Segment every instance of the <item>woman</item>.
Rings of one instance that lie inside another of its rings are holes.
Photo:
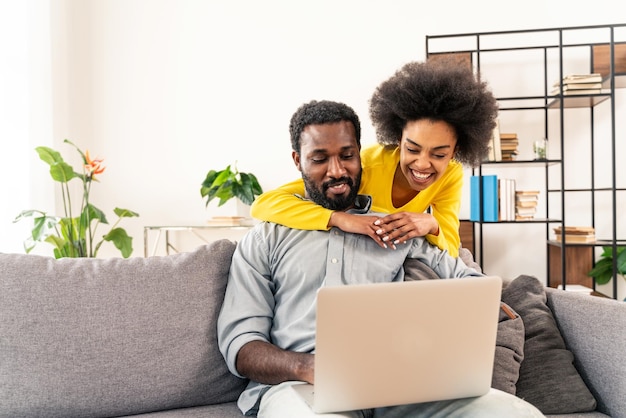
[[[300,229],[324,230],[334,226],[346,231],[369,235],[381,245],[393,248],[411,238],[425,236],[428,241],[456,257],[460,244],[458,229],[463,176],[463,164],[474,167],[480,164],[487,154],[498,111],[497,102],[485,83],[476,77],[468,66],[455,61],[432,60],[424,62],[412,62],[403,66],[390,78],[378,86],[370,99],[370,116],[376,131],[378,144],[364,148],[361,152],[363,171],[360,193],[372,195],[373,201],[372,210],[389,214],[372,222],[371,218],[331,211],[293,195],[304,195],[304,187],[301,179],[262,194],[252,205],[251,214],[256,218]]]

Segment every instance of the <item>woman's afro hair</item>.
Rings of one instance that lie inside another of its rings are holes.
[[[498,113],[498,103],[485,82],[481,81],[479,75],[475,75],[468,65],[457,60],[441,59],[431,60],[423,62],[411,62],[404,65],[390,78],[379,85],[374,92],[370,100],[370,116],[375,128],[378,142],[386,146],[399,146],[403,130],[408,122],[423,119],[439,120],[447,122],[455,129],[457,136],[457,144],[455,159],[461,163],[473,167],[478,166],[488,154],[490,141]]]

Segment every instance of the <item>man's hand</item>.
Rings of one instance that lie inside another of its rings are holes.
[[[439,235],[439,225],[435,218],[430,214],[425,213],[403,212],[398,212],[381,218],[375,222],[376,232],[381,238],[383,242],[387,242],[395,245],[404,243],[411,238],[424,236],[428,234],[435,235]]]
[[[329,226],[335,226],[345,232],[355,233],[369,236],[380,246],[384,248],[388,248],[388,245],[383,239],[386,235],[375,232],[381,228],[374,223],[381,218],[375,216],[357,215],[339,211],[333,212],[329,221]],[[395,249],[394,243],[390,241],[389,245]]]
[[[253,341],[244,345],[238,352],[236,363],[237,371],[242,375],[256,382],[274,385],[287,381],[302,381],[314,384],[314,354],[300,353],[284,350],[272,344],[262,341]]]

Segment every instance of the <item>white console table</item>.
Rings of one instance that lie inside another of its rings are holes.
[[[203,243],[210,243],[211,241],[202,234],[202,231],[211,231],[215,232],[224,231],[239,231],[244,234],[252,226],[206,225],[188,226],[184,225],[182,226],[144,226],[144,256],[156,255],[161,239],[164,234],[164,239],[165,253],[169,255],[173,252],[176,253],[180,252],[172,243],[171,234],[181,232],[192,234]],[[155,232],[156,236],[152,245],[152,250],[150,251],[150,234]]]

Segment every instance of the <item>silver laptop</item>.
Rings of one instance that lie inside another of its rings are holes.
[[[502,281],[498,276],[356,285],[321,288],[318,293],[315,365],[315,385],[303,384],[294,386],[294,390],[303,396],[314,412],[324,413],[479,396],[487,393],[491,386]]]

